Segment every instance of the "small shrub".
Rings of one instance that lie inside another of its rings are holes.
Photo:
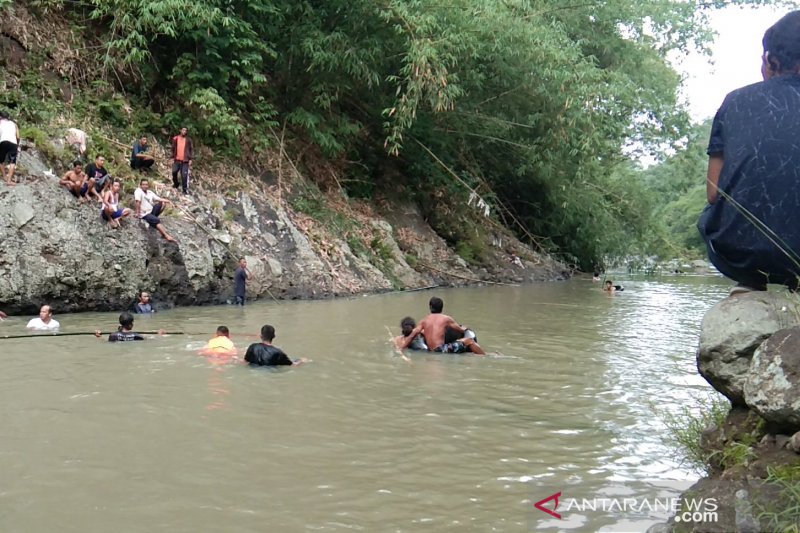
[[[675,448],[684,461],[694,468],[701,471],[708,471],[712,469],[710,460],[716,452],[705,449],[701,446],[701,437],[704,431],[710,427],[722,428],[730,408],[729,402],[718,396],[703,398],[694,398],[694,405],[684,405],[677,414],[665,412],[659,413],[668,430],[665,437],[666,442]]]

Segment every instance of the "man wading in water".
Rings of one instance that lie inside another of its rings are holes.
[[[421,321],[410,333],[399,349],[407,349],[418,334],[422,334],[428,347],[437,347],[432,351],[444,353],[464,353],[468,351],[478,355],[486,355],[483,350],[472,338],[461,338],[454,342],[445,343],[445,336],[448,329],[453,330],[462,335],[466,331],[452,317],[442,314],[443,302],[439,297],[432,297],[429,302],[430,314]]]

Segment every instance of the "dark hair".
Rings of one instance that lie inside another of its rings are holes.
[[[400,324],[403,336],[406,336],[410,334],[412,330],[416,327],[416,321],[411,317],[406,317],[401,320]]]
[[[117,330],[121,331],[125,329],[132,329],[134,322],[134,318],[131,314],[127,312],[120,313],[119,320],[120,326]]]
[[[5,119],[9,119],[9,113],[5,110],[0,110],[0,118]]]
[[[275,336],[275,330],[273,326],[269,325],[264,325],[261,329],[261,337],[263,341],[271,342]]]
[[[142,178],[139,183],[140,185],[145,182],[149,182],[149,179],[147,178]]]
[[[219,326],[216,331],[217,334],[226,335],[226,336],[229,335],[229,330],[227,326],[221,325],[223,326]]]
[[[102,157],[103,158],[105,158],[104,155],[100,154],[96,154],[95,159],[95,160]]]
[[[73,161],[72,164],[73,167],[78,166],[82,166],[82,161],[78,159],[77,159]]]
[[[762,40],[763,49],[770,67],[778,73],[796,72],[800,71],[800,11],[792,11],[783,17],[766,31]]]
[[[429,308],[432,313],[441,313],[443,309],[443,304],[444,306],[443,300],[437,297],[432,297],[429,302]]]

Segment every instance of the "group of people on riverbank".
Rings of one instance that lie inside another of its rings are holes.
[[[154,228],[169,242],[176,242],[163,226],[159,217],[168,205],[174,205],[171,200],[159,196],[149,188],[149,180],[142,179],[134,194],[134,209],[122,207],[120,200],[122,180],[112,178],[105,166],[106,158],[98,153],[92,162],[84,166],[80,159],[73,161],[72,166],[57,183],[70,192],[80,203],[93,202],[100,204],[100,217],[111,227],[120,228],[120,220],[131,215],[141,219]],[[0,172],[7,186],[14,186],[20,139],[18,126],[6,110],[0,110]],[[172,179],[174,188],[188,194],[189,182],[194,154],[194,142],[188,135],[188,128],[184,127],[171,139]],[[148,151],[148,138],[142,135],[134,144],[131,151],[130,164],[133,169],[142,172],[149,172],[156,161]]]
[[[167,206],[175,205],[170,199],[159,196],[150,189],[150,181],[143,177],[133,195],[134,209],[122,207],[120,203],[122,184],[120,180],[111,178],[105,168],[105,159],[102,155],[98,155],[93,163],[88,164],[84,172],[80,161],[75,161],[72,170],[66,173],[59,181],[59,185],[63,186],[78,199],[79,203],[89,202],[94,198],[101,204],[100,213],[101,218],[111,227],[120,228],[120,220],[132,214],[157,230],[166,241],[171,242],[177,242],[166,230],[160,218],[166,211]]]

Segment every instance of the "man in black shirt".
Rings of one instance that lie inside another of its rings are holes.
[[[800,38],[800,11],[795,11],[785,16],[766,32],[763,39],[762,73],[764,81],[738,89],[728,94],[714,118],[708,147],[707,204],[697,225],[707,246],[709,259],[721,273],[739,284],[731,290],[731,295],[752,291],[765,291],[768,283],[782,284],[797,290],[800,276],[800,153],[796,145],[800,136]]]
[[[308,362],[304,359],[291,360],[280,348],[271,345],[275,335],[275,330],[273,326],[269,325],[264,325],[261,329],[261,334],[262,342],[251,344],[248,348],[244,359],[252,365],[263,366],[272,366],[289,365],[296,366]]]
[[[97,155],[93,163],[86,166],[85,170],[88,180],[89,189],[88,194],[97,198],[98,201],[102,202],[102,195],[106,188],[110,186],[111,181],[107,170],[104,166],[105,162],[105,158],[101,155]]]

